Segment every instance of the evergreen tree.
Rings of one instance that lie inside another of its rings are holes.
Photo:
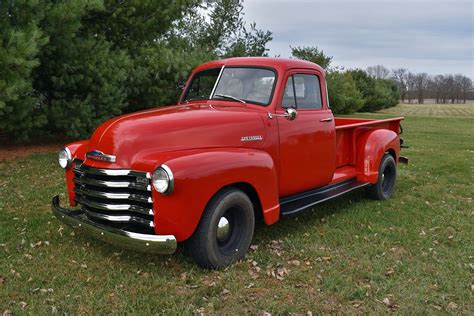
[[[325,54],[324,51],[318,49],[317,47],[304,46],[302,47],[291,47],[291,52],[293,57],[296,58],[309,61],[317,64],[323,68],[327,70],[329,69],[333,57]]]
[[[31,75],[34,69],[39,65],[38,53],[48,40],[37,26],[35,16],[30,13],[38,8],[36,1],[20,0],[14,2],[0,1],[0,129],[17,139],[26,139],[34,129],[39,128],[45,125],[46,119],[40,110],[40,97],[32,86],[33,81]]]
[[[332,71],[328,73],[326,78],[328,87],[329,103],[334,114],[349,114],[357,111],[364,105],[364,100],[360,92],[357,88],[356,84],[349,72]]]

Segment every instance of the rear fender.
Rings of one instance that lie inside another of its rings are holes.
[[[398,160],[400,149],[399,135],[392,130],[382,129],[377,129],[369,131],[362,135],[357,145],[357,160],[356,164],[357,176],[357,180],[363,182],[369,182],[373,184],[377,182],[380,164],[382,158],[386,152],[392,153],[396,162]]]
[[[167,160],[160,159],[154,161],[160,161],[170,167],[174,176],[174,191],[168,195],[164,195],[153,190],[154,209],[155,215],[155,229],[158,234],[170,234],[175,235],[178,241],[183,241],[190,237],[196,228],[203,212],[210,199],[222,188],[237,183],[245,183],[250,185],[254,188],[258,195],[266,224],[272,224],[279,220],[279,206],[277,180],[277,173],[271,156],[261,150],[232,148],[199,151],[192,151],[183,155],[183,152],[178,152],[176,157],[172,157],[168,154]]]

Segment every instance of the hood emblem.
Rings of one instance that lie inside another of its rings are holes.
[[[105,154],[101,151],[97,150],[93,150],[91,151],[86,153],[86,157],[93,160],[105,162],[116,162],[116,156]]]
[[[245,136],[241,137],[241,142],[258,141],[262,141],[263,139],[264,138],[260,135],[255,135],[257,136]]]

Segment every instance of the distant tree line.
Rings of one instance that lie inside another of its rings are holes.
[[[474,96],[473,83],[471,79],[461,74],[430,75],[426,73],[413,73],[404,68],[396,68],[391,71],[382,65],[367,67],[367,73],[374,78],[379,78],[390,79],[396,82],[400,95],[401,101],[411,103],[415,102],[420,104],[424,103],[426,99],[434,100],[435,103],[466,103],[467,100],[473,100]]]

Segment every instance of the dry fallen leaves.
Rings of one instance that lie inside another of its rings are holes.
[[[452,310],[456,310],[458,307],[458,305],[456,303],[452,302],[451,301],[448,305],[448,309]]]
[[[270,265],[268,265],[266,270],[266,274],[271,277],[276,278],[276,279],[281,281],[285,279],[283,278],[290,273],[289,272],[286,268],[282,266],[278,266],[275,268]]]
[[[281,256],[283,252],[282,247],[283,241],[281,240],[272,240],[270,244],[268,246],[270,249],[270,251],[280,257]]]
[[[11,311],[10,310],[6,310],[3,312],[3,316],[12,316],[13,315]]]
[[[390,301],[391,300],[387,297],[386,297],[382,300],[383,304],[384,304],[388,307],[393,311],[394,311],[399,308],[398,304],[395,303]]]
[[[223,289],[221,293],[221,295],[226,295],[230,294],[230,291],[226,289]]]
[[[395,272],[395,270],[391,267],[388,269],[387,270],[385,274],[385,276],[390,276],[394,274]]]
[[[431,304],[430,306],[437,310],[442,310],[442,306],[438,304]]]

